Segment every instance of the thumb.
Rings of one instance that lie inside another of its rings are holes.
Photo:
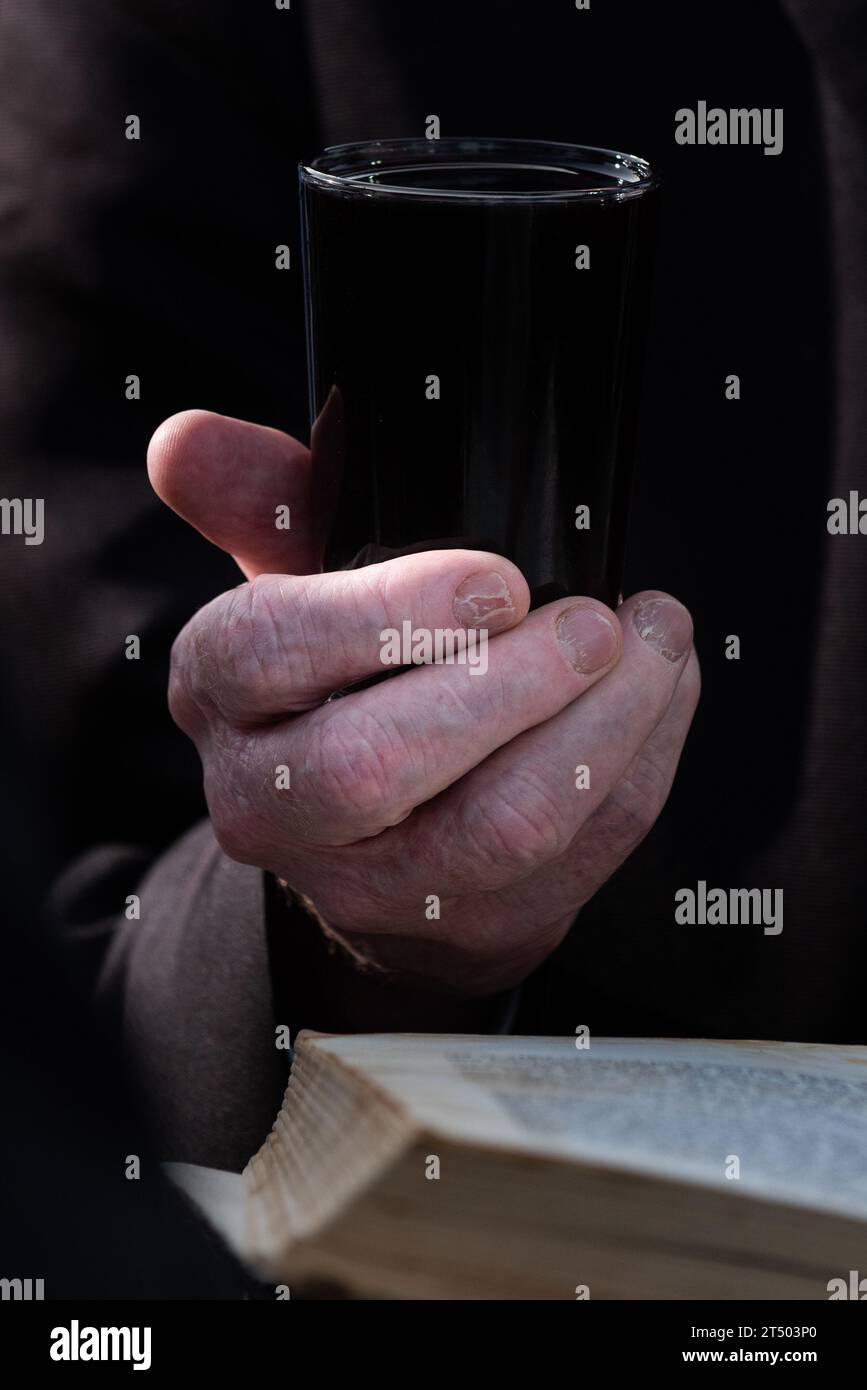
[[[261,573],[309,574],[321,570],[323,543],[322,518],[317,516],[313,503],[310,454],[305,445],[277,430],[198,409],[173,415],[159,426],[149,443],[147,463],[151,483],[158,497],[213,543],[232,555],[248,580]]]

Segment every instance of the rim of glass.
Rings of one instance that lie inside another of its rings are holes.
[[[436,140],[411,138],[350,142],[328,147],[314,160],[298,164],[301,182],[350,197],[384,197],[466,202],[565,202],[594,200],[617,201],[640,197],[660,184],[661,178],[645,159],[606,148],[538,140],[491,137],[446,137]],[[379,168],[386,175],[419,164],[434,164],[450,158],[467,163],[505,163],[508,155],[516,162],[538,169],[600,171],[609,181],[597,187],[523,191],[432,188],[373,181],[369,176]]]

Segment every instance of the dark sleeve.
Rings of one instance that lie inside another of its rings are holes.
[[[281,1021],[273,993],[265,895],[265,877],[259,870],[227,860],[216,843],[206,820],[178,840],[142,873],[142,854],[122,847],[102,847],[84,856],[60,879],[52,898],[53,914],[69,946],[90,957],[95,973],[95,994],[105,1038],[124,1049],[128,1071],[147,1111],[155,1150],[163,1158],[239,1170],[267,1135],[281,1099],[288,1075],[288,1051],[277,1047],[275,1029]]]
[[[227,859],[216,843],[209,822],[203,821],[146,868],[141,852],[120,846],[99,848],[82,857],[61,878],[51,897],[51,914],[86,981],[93,979],[103,1033],[109,1043],[123,1047],[128,1073],[145,1109],[154,1149],[162,1158],[239,1170],[268,1134],[288,1079],[287,1039],[304,1026],[328,1032],[378,1030],[504,1032],[515,1020],[520,990],[485,1001],[442,1000],[408,984],[361,973],[300,908],[292,905],[270,875]]]

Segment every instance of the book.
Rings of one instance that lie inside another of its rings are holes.
[[[867,1048],[774,1042],[418,1035],[331,1035],[300,1033],[284,1102],[270,1136],[243,1173],[243,1233],[235,1241],[258,1276],[298,1293],[332,1291],[355,1297],[439,1299],[821,1299],[849,1296],[867,1270]]]

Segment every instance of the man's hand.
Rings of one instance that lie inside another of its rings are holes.
[[[149,451],[150,480],[164,501],[235,558],[248,580],[199,611],[175,641],[169,696],[172,716],[200,750],[213,829],[226,855],[274,873],[312,900],[322,917],[367,958],[416,980],[465,996],[488,996],[518,983],[558,945],[578,911],[648,832],[666,800],[700,690],[690,615],[674,598],[653,591],[634,595],[614,612],[580,595],[528,613],[529,593],[521,573],[507,559],[485,552],[445,550],[412,554],[355,570],[321,574],[322,523],[311,511],[311,456],[301,444],[273,430],[194,410],[173,417],[157,430]],[[422,665],[331,702],[330,694],[383,672],[381,633],[406,621],[422,629],[485,628],[490,636],[484,675],[464,665]],[[291,506],[291,531],[276,528],[276,508]]]

